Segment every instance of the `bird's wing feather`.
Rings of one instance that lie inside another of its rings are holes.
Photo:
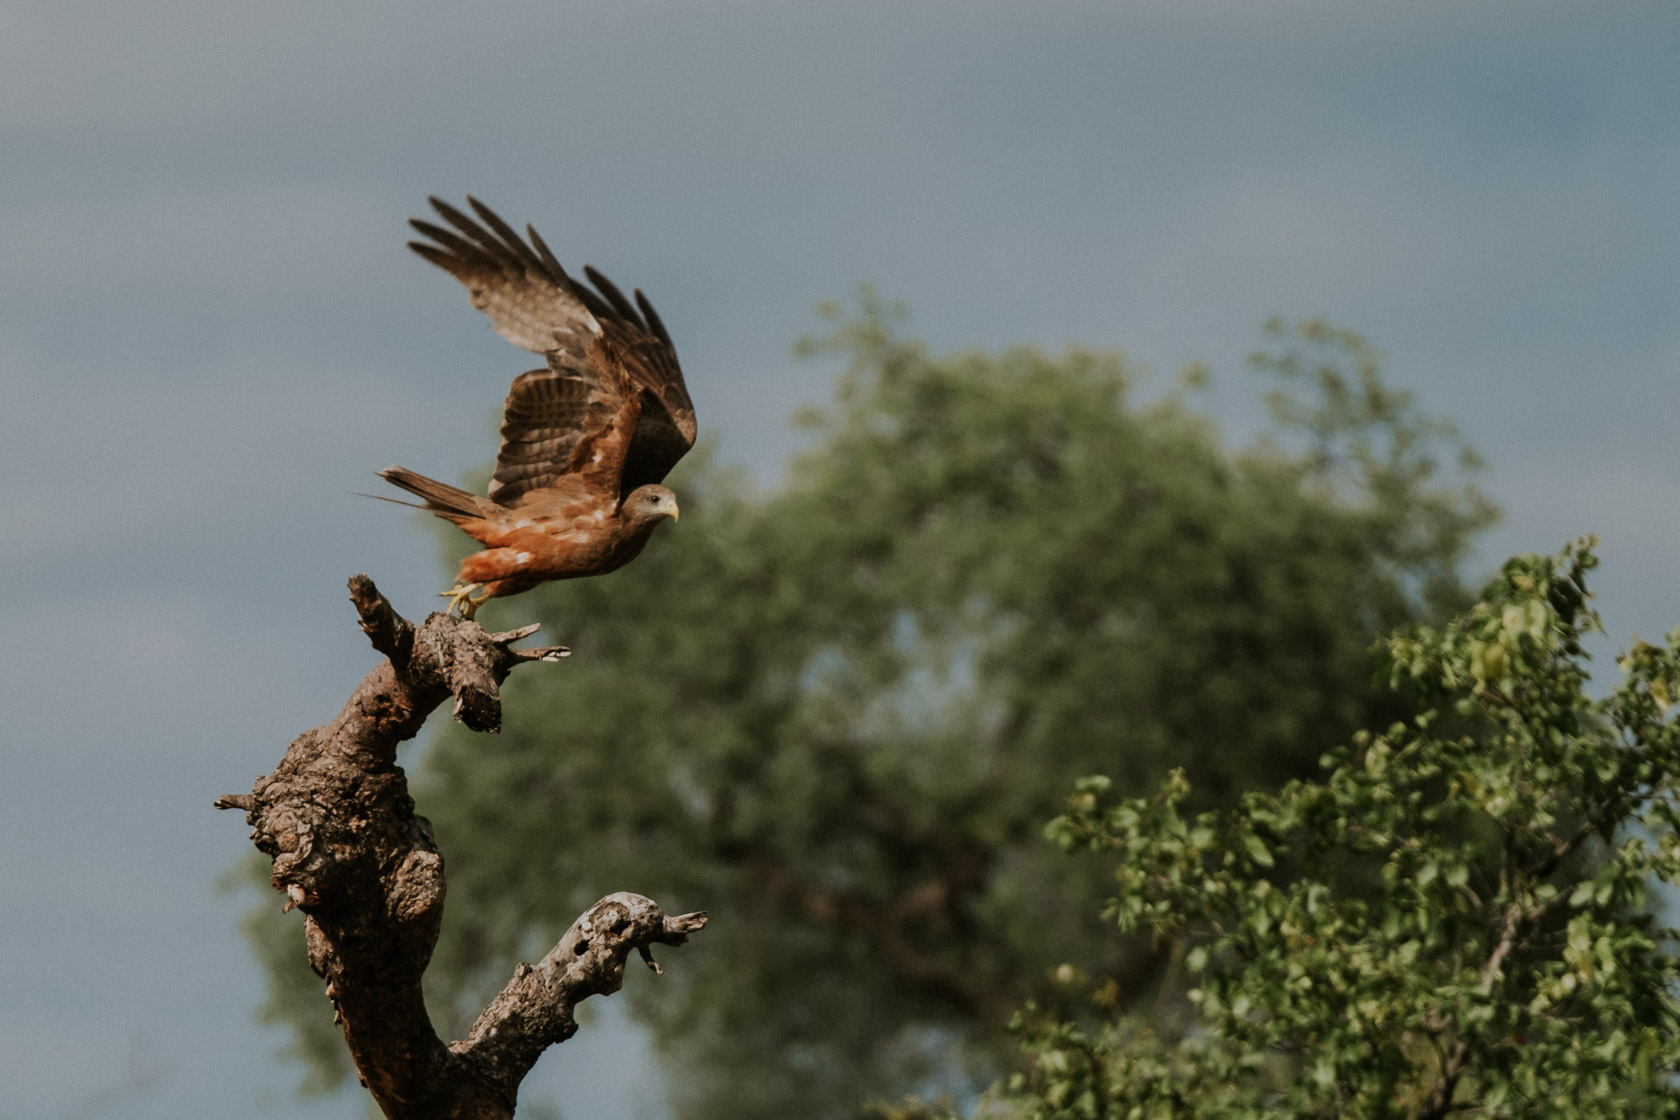
[[[605,408],[589,379],[564,368],[550,367],[528,371],[514,380],[505,404],[501,446],[487,496],[503,506],[516,504],[528,492],[550,486],[563,474],[585,429],[599,425]]]
[[[515,379],[505,405],[501,447],[488,497],[504,506],[523,505],[538,499],[542,491],[559,488],[570,494],[590,494],[611,506],[618,500],[620,477],[640,412],[640,402],[610,344],[598,339],[580,361],[568,347],[550,351],[548,368],[530,371]]]
[[[580,292],[580,288],[551,257],[533,249],[487,207],[469,197],[468,202],[483,224],[434,196],[429,202],[453,230],[417,218],[409,224],[431,242],[409,241],[411,250],[454,276],[468,291],[471,303],[488,316],[494,329],[507,340],[533,353],[545,353],[553,346],[556,331],[581,337],[598,333],[590,302]]]
[[[634,434],[627,451],[620,480],[620,492],[623,497],[641,485],[660,482],[696,441],[696,416],[673,351],[662,341],[648,335],[623,329],[616,321],[603,322],[602,340],[616,358],[641,406]]]
[[[604,340],[639,401],[639,412],[620,459],[620,494],[650,482],[659,482],[692,445],[696,434],[695,414],[669,333],[646,297],[638,289],[632,301],[601,273],[586,266],[585,275],[596,291],[569,276],[533,228],[527,227],[528,242],[485,205],[467,197],[476,219],[435,197],[429,201],[451,229],[415,218],[410,224],[431,242],[409,242],[416,253],[447,271],[467,288],[472,303],[488,316],[496,332],[520,347],[550,356],[550,370],[534,374],[554,374],[556,349],[560,351],[559,365],[576,373],[587,361],[591,348]],[[545,439],[559,439],[567,452],[576,448],[581,432],[568,441],[562,430],[572,414],[543,402]],[[533,463],[508,465],[510,480],[490,493],[497,501],[510,502],[509,485],[523,492],[540,483],[520,484]],[[505,443],[496,478],[500,481],[509,451]]]

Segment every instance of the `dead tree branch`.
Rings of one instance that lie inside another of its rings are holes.
[[[629,952],[637,949],[652,968],[651,944],[679,944],[706,923],[704,913],[667,916],[648,898],[626,893],[611,894],[590,908],[536,967],[522,964],[464,1039],[447,1045],[437,1037],[424,1007],[420,983],[438,936],[445,893],[444,867],[426,819],[417,815],[395,755],[399,744],[415,736],[430,712],[453,695],[455,718],[478,731],[496,732],[500,726],[499,684],[521,662],[557,661],[569,652],[559,647],[513,651],[510,644],[535,632],[536,626],[490,635],[475,623],[434,612],[417,627],[399,615],[366,576],[350,580],[350,596],[372,645],[388,659],[366,676],[334,719],[295,738],[275,772],[258,777],[251,793],[223,796],[215,807],[244,809],[255,845],[273,860],[272,884],[287,897],[284,909],[303,909],[309,961],[322,977],[364,1085],[391,1120],[488,1120],[513,1116],[519,1083],[545,1048],[568,1038],[577,1030],[572,1010],[584,997],[618,991]]]

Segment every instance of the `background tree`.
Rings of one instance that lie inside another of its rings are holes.
[[[1183,1021],[1170,1025],[1121,1012],[1096,1031],[1031,1013],[1022,1024],[1037,1067],[998,1111],[1032,1120],[1110,1116],[1309,1117],[1643,1117],[1680,1115],[1679,932],[1658,920],[1651,885],[1680,877],[1680,724],[1669,717],[1680,680],[1675,650],[1637,642],[1620,662],[1626,677],[1606,698],[1589,700],[1581,637],[1599,624],[1586,605],[1591,552],[1573,548],[1559,557],[1515,557],[1474,608],[1441,630],[1424,627],[1390,638],[1384,650],[1393,682],[1414,685],[1420,703],[1408,718],[1327,754],[1321,778],[1245,795],[1237,811],[1183,815],[1189,785],[1178,771],[1155,797],[1103,804],[1107,781],[1088,778],[1049,832],[1070,848],[1090,845],[1112,856],[1119,884],[1105,911],[1121,925],[1187,947]],[[1379,868],[1350,891],[1338,872],[1353,860]],[[1097,1003],[1115,1013],[1113,991],[1099,984]]]
[[[685,1116],[844,1116],[866,1097],[984,1083],[1012,1058],[997,1029],[1028,996],[1054,1001],[1048,971],[1072,958],[1111,978],[1127,1007],[1152,996],[1169,956],[1150,942],[1114,943],[1093,916],[1112,869],[1049,851],[1040,833],[1077,775],[1109,772],[1122,789],[1150,789],[1174,765],[1193,775],[1205,805],[1229,804],[1236,791],[1307,773],[1321,753],[1360,726],[1386,723],[1400,708],[1372,684],[1374,636],[1464,602],[1454,575],[1470,535],[1492,517],[1483,498],[1444,479],[1437,455],[1462,453],[1453,436],[1379,381],[1374,356],[1356,336],[1315,324],[1274,334],[1280,350],[1263,363],[1283,378],[1275,432],[1251,450],[1229,452],[1193,402],[1197,377],[1144,405],[1120,356],[1077,349],[936,355],[892,332],[893,311],[865,293],[854,315],[826,308],[834,330],[804,349],[849,360],[833,406],[804,418],[821,437],[778,492],[758,498],[736,476],[699,461],[676,479],[685,519],[625,572],[525,596],[520,609],[577,652],[565,672],[539,684],[511,683],[505,734],[490,747],[446,731],[427,753],[419,798],[451,856],[451,904],[433,972],[437,1018],[473,1007],[514,959],[553,935],[607,883],[656,895],[674,908],[705,903],[714,923],[655,1002],[634,1004],[669,1060]],[[320,1013],[302,1001],[283,1013],[302,1025]]]

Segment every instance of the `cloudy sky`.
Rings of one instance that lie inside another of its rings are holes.
[[[1510,551],[1547,550],[1589,530],[1604,537],[1600,601],[1617,644],[1680,624],[1680,9],[1663,2],[1218,0],[776,3],[742,0],[506,4],[10,0],[0,38],[0,569],[0,1117],[361,1116],[356,1095],[298,1103],[295,1070],[272,1057],[285,1037],[254,1022],[263,982],[235,928],[249,897],[218,894],[214,881],[247,850],[243,822],[208,805],[274,765],[293,734],[330,716],[373,660],[344,599],[345,577],[366,570],[412,616],[431,608],[443,576],[433,536],[402,513],[351,496],[394,460],[446,479],[489,461],[491,413],[525,358],[491,335],[454,285],[401,247],[426,194],[480,196],[517,222],[534,221],[560,256],[649,291],[676,337],[704,425],[767,486],[796,442],[787,412],[825,395],[834,370],[788,357],[816,302],[868,281],[913,306],[912,329],[941,347],[1079,343],[1118,347],[1164,374],[1195,360],[1214,369],[1213,407],[1234,439],[1257,424],[1243,361],[1267,316],[1324,316],[1364,332],[1387,355],[1389,377],[1456,422],[1492,464],[1484,482],[1508,513],[1477,559],[1477,577]],[[644,1052],[609,1021],[545,1058],[527,1095],[610,1120],[659,1112]]]

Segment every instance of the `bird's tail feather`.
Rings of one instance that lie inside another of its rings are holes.
[[[389,482],[421,498],[425,509],[440,517],[459,524],[465,521],[484,517],[489,501],[453,486],[394,465],[376,473]],[[396,503],[396,499],[385,499]]]

